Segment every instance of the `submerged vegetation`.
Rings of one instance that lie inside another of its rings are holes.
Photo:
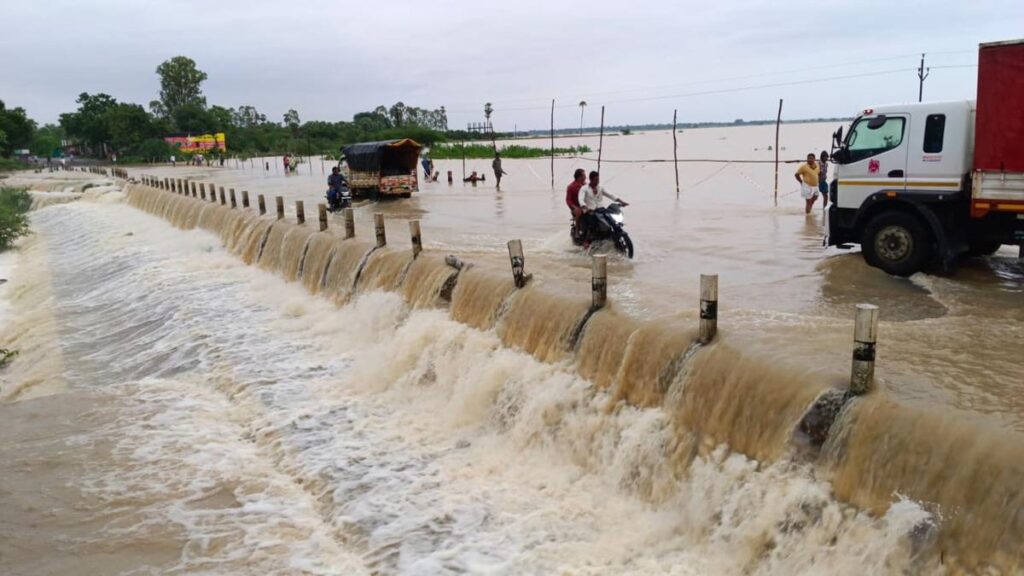
[[[28,213],[31,207],[31,196],[23,189],[18,188],[2,187],[0,191],[0,250],[7,250],[16,239],[28,233],[29,226],[28,219]]]
[[[433,159],[459,159],[464,157],[470,159],[485,159],[494,157],[494,149],[491,145],[473,144],[464,145],[447,143],[436,145],[431,148],[430,154]],[[502,157],[520,159],[550,157],[552,152],[550,148],[531,147],[517,145],[508,145],[498,149]],[[584,144],[579,146],[561,147],[554,148],[554,156],[572,156],[591,152],[590,148]]]

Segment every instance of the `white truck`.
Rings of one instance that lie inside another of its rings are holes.
[[[827,245],[846,248],[859,243],[866,262],[893,275],[908,276],[937,264],[946,274],[953,271],[958,256],[992,254],[1003,244],[1024,245],[1024,39],[980,45],[977,100],[883,106],[866,109],[855,118],[844,137],[842,126],[833,136],[835,177],[830,184],[831,207],[828,214]]]

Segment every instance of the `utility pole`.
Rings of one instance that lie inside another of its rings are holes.
[[[925,54],[922,52],[920,64],[917,74],[919,78],[919,102],[922,102],[923,94],[923,85],[924,81],[928,76],[931,68],[925,68],[924,64],[925,58]]]

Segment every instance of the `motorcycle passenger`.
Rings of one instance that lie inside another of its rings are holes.
[[[598,225],[597,218],[594,213],[603,207],[603,198],[607,198],[619,203],[625,208],[629,204],[620,198],[608,193],[604,187],[600,185],[599,173],[596,171],[591,171],[589,175],[589,183],[583,187],[584,196],[583,200],[581,221],[588,240],[593,237],[598,230]]]
[[[332,172],[328,179],[328,190],[327,195],[329,205],[333,208],[339,207],[344,195],[344,191],[347,187],[347,181],[344,176],[340,171],[339,167],[336,166],[332,168]]]

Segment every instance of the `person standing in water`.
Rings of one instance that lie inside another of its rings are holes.
[[[814,153],[807,154],[807,161],[799,166],[795,174],[795,178],[801,186],[801,195],[805,201],[805,214],[809,214],[818,195],[819,171]]]
[[[819,178],[818,187],[819,191],[822,195],[823,201],[823,208],[827,208],[829,200],[828,168],[829,156],[828,152],[823,150],[820,154],[819,167]]]
[[[496,180],[496,189],[500,191],[500,185],[502,176],[506,174],[502,168],[502,163],[499,152],[495,151],[494,159],[492,162],[492,168],[494,172]]]

